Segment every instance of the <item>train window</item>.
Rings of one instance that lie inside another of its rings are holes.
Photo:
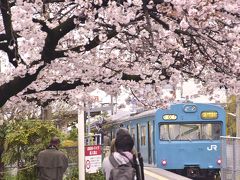
[[[146,145],[146,126],[141,126],[141,145]]]
[[[220,139],[221,133],[221,124],[219,123],[211,123],[191,124],[187,123],[179,124],[172,124],[168,123],[170,124],[160,124],[160,140],[177,140],[181,141],[188,140],[216,140]]]

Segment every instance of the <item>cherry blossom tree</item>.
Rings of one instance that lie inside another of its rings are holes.
[[[147,100],[146,102],[152,105],[159,105],[163,104],[162,88],[167,84],[174,87],[182,79],[194,78],[202,82],[203,87],[200,93],[211,93],[217,88],[227,88],[230,93],[239,94],[240,84],[240,4],[240,0],[103,0],[1,0],[0,5],[1,10],[0,25],[0,41],[1,59],[11,64],[11,68],[1,73],[0,82],[0,108],[7,103],[14,104],[18,102],[36,102],[40,105],[45,105],[56,99],[62,99],[69,102],[89,99],[84,94],[79,98],[78,94],[83,94],[98,88],[112,94],[118,93],[121,86],[131,89],[135,96]],[[171,99],[163,99],[167,102]]]

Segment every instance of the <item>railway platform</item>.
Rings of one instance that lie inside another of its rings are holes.
[[[144,172],[145,180],[192,180],[189,178],[187,178],[183,176],[167,171],[163,169],[161,169],[154,167],[144,167]]]

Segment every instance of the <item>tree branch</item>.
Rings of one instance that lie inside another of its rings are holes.
[[[0,34],[0,41],[4,41],[8,39],[7,38],[6,34]]]
[[[9,5],[8,0],[1,0],[1,5],[0,7],[3,20],[3,23],[5,31],[5,37],[7,41],[9,47],[7,52],[9,60],[9,62],[13,64],[13,66],[17,67],[19,63],[25,64],[21,58],[18,52],[17,36],[15,32],[13,30],[11,16],[11,10]]]
[[[28,73],[23,77],[16,77],[12,80],[0,86],[0,95],[1,93],[0,100],[0,107],[2,107],[7,101],[11,97],[22,91],[24,89],[34,81],[36,80],[39,73],[45,66],[45,64],[41,66],[39,66],[39,67],[34,74],[28,74]]]
[[[75,23],[74,22],[75,16],[72,17],[68,19],[64,22],[58,26],[48,32],[48,34],[46,38],[44,47],[42,53],[42,59],[47,63],[49,63],[56,58],[57,58],[56,53],[55,55],[55,50],[59,40],[76,27]],[[64,57],[63,55],[62,57]]]

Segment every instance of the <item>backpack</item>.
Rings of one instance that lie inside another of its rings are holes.
[[[136,178],[136,170],[133,166],[133,163],[130,159],[128,163],[124,164],[119,164],[115,159],[113,155],[111,154],[109,157],[110,162],[113,166],[114,168],[111,170],[109,180],[135,180]]]

